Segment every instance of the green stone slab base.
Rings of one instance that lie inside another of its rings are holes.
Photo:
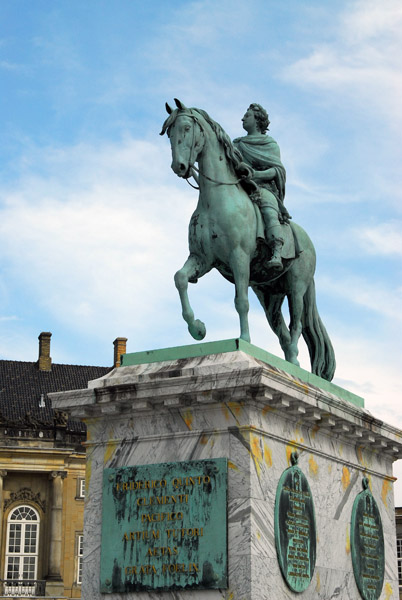
[[[271,366],[283,371],[307,384],[314,386],[333,394],[347,401],[360,408],[364,408],[364,399],[343,388],[307,371],[241,339],[230,339],[218,341],[194,344],[125,354],[121,356],[121,366],[125,367],[135,365],[183,359],[239,351],[243,352]]]

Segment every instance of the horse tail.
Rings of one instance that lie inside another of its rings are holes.
[[[317,309],[314,279],[312,280],[304,296],[303,303],[304,303],[302,317],[302,334],[309,350],[312,372],[326,380],[331,381],[334,375],[336,365],[333,347],[327,332],[322,322]]]

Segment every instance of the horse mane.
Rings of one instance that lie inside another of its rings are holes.
[[[202,109],[194,108],[187,109],[195,118],[197,113],[202,117],[211,128],[215,134],[218,140],[222,145],[226,157],[228,161],[232,166],[236,174],[247,180],[252,178],[252,169],[245,163],[244,163],[240,152],[236,149],[227,133],[224,130],[221,125],[212,119],[207,112]],[[160,135],[163,135],[167,132],[168,137],[171,128],[180,112],[185,113],[185,111],[175,109],[164,122]]]

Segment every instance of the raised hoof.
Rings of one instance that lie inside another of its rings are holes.
[[[197,340],[201,340],[205,338],[206,332],[206,328],[204,323],[198,319],[193,322],[194,323],[188,326],[188,329],[192,337]]]

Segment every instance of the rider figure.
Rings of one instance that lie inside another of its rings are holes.
[[[260,104],[252,103],[243,117],[242,122],[247,135],[233,140],[234,145],[240,152],[244,162],[255,170],[252,178],[258,187],[258,191],[249,197],[259,205],[264,222],[266,239],[271,248],[273,253],[268,265],[278,270],[283,269],[281,254],[283,242],[281,223],[288,223],[291,218],[284,205],[286,174],[285,168],[281,163],[279,146],[274,139],[266,134],[270,122],[266,111]]]

